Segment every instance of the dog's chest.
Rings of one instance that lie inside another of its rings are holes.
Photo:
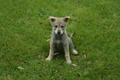
[[[56,40],[56,44],[58,45],[62,44],[62,40]]]
[[[54,39],[55,47],[56,51],[59,52],[63,51],[63,49],[64,39],[63,41],[64,36],[62,35],[55,35]]]
[[[59,53],[63,53],[64,51],[63,46],[63,42],[60,40],[56,40],[55,47],[55,51]]]
[[[64,45],[63,44],[62,40],[55,40],[55,44],[58,46]]]
[[[55,43],[58,44],[58,45],[63,43],[62,37],[63,38],[61,35],[56,35],[54,41],[55,39]]]

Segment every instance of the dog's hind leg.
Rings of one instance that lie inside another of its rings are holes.
[[[74,46],[71,40],[68,41],[70,41],[69,45],[70,44],[69,46],[73,54],[77,55],[78,53],[74,48]]]

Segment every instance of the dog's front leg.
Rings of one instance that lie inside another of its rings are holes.
[[[49,55],[46,59],[48,61],[49,61],[53,58],[54,54],[54,45],[52,44],[50,44],[50,48]]]
[[[66,61],[68,64],[71,64],[72,62],[70,58],[69,47],[69,45],[67,44],[63,46],[65,47],[64,48]]]

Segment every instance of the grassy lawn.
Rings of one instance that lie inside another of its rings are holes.
[[[120,80],[120,0],[0,0],[0,80]],[[48,62],[44,60],[48,56],[49,50],[49,43],[48,39],[50,39],[52,27],[48,19],[50,15],[60,17],[69,16],[71,17],[67,27],[67,32],[69,36],[72,32],[76,32],[72,39],[75,46],[79,53],[79,55],[75,56],[71,54],[72,63],[77,66],[67,64],[64,56],[58,56],[54,57],[52,61]]]

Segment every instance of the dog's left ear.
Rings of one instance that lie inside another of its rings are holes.
[[[67,16],[63,18],[64,22],[66,22],[67,23],[70,18],[71,17]]]

